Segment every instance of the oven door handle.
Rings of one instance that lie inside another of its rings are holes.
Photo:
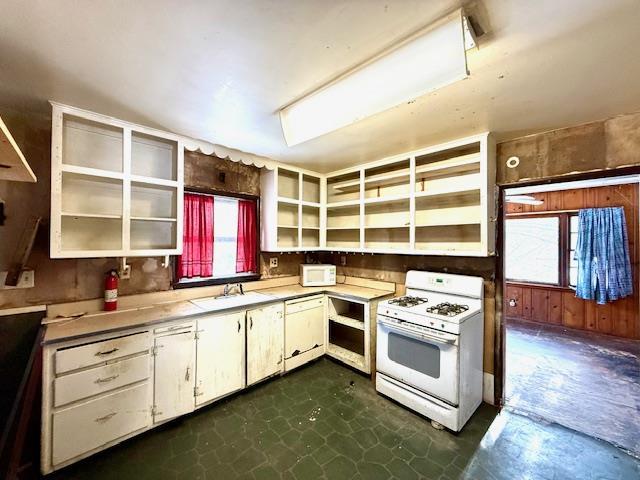
[[[459,339],[455,338],[444,338],[436,336],[429,335],[428,333],[415,331],[409,328],[404,327],[397,324],[391,323],[383,320],[379,320],[379,322],[390,329],[399,333],[403,333],[418,339],[424,339],[432,341],[439,343],[453,345],[457,345]]]

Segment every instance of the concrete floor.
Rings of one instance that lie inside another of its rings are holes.
[[[506,405],[515,410],[531,414],[614,444],[640,457],[640,342],[584,332],[568,330],[561,327],[509,320],[507,324],[506,351]]]
[[[427,420],[376,394],[370,380],[330,360],[322,359],[298,371],[270,381],[126,442],[51,475],[49,479],[136,480],[193,479],[282,479],[305,480],[316,478],[331,480],[354,479],[510,480],[529,479],[622,480],[639,477],[640,462],[608,445],[557,426],[547,425],[507,411],[497,415],[493,407],[483,404],[460,434],[434,430]]]

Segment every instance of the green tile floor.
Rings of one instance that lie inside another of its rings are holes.
[[[640,479],[639,462],[608,445],[557,426],[545,424],[508,412],[496,416],[495,409],[483,404],[459,435],[433,429],[428,421],[377,395],[370,380],[327,359],[322,359],[298,371],[270,381],[135,438],[46,477],[53,479],[156,479],[286,479],[303,480],[315,478],[334,479],[496,479],[564,479]]]

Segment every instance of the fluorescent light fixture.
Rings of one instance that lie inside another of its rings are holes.
[[[328,84],[285,107],[280,112],[280,118],[287,146],[293,146],[354,123],[365,118],[421,96],[427,93],[467,77],[469,73],[467,69],[465,43],[471,47],[476,45],[468,22],[463,15],[463,10],[459,9],[357,67],[347,72]]]
[[[506,196],[506,203],[526,204],[531,205],[540,205],[544,203],[543,200],[536,199],[535,197],[527,195],[510,195]]]

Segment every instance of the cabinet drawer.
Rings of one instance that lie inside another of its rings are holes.
[[[122,336],[98,342],[58,350],[55,355],[55,373],[58,374],[98,364],[110,360],[146,351],[150,349],[150,336],[148,332],[144,332],[137,334]]]
[[[175,324],[168,326],[164,326],[153,329],[155,334],[165,334],[182,333],[194,327],[193,321],[188,323]]]
[[[102,393],[149,378],[150,374],[150,354],[144,354],[136,357],[120,360],[109,364],[59,377],[54,380],[54,406],[57,407],[78,400]]]
[[[288,315],[315,308],[322,307],[324,303],[324,295],[314,297],[295,300],[292,300],[285,303],[285,314]]]
[[[150,391],[148,382],[119,392],[110,394],[77,406],[71,407],[53,414],[52,429],[52,465],[57,465],[126,435],[149,426],[151,422],[150,402]]]

